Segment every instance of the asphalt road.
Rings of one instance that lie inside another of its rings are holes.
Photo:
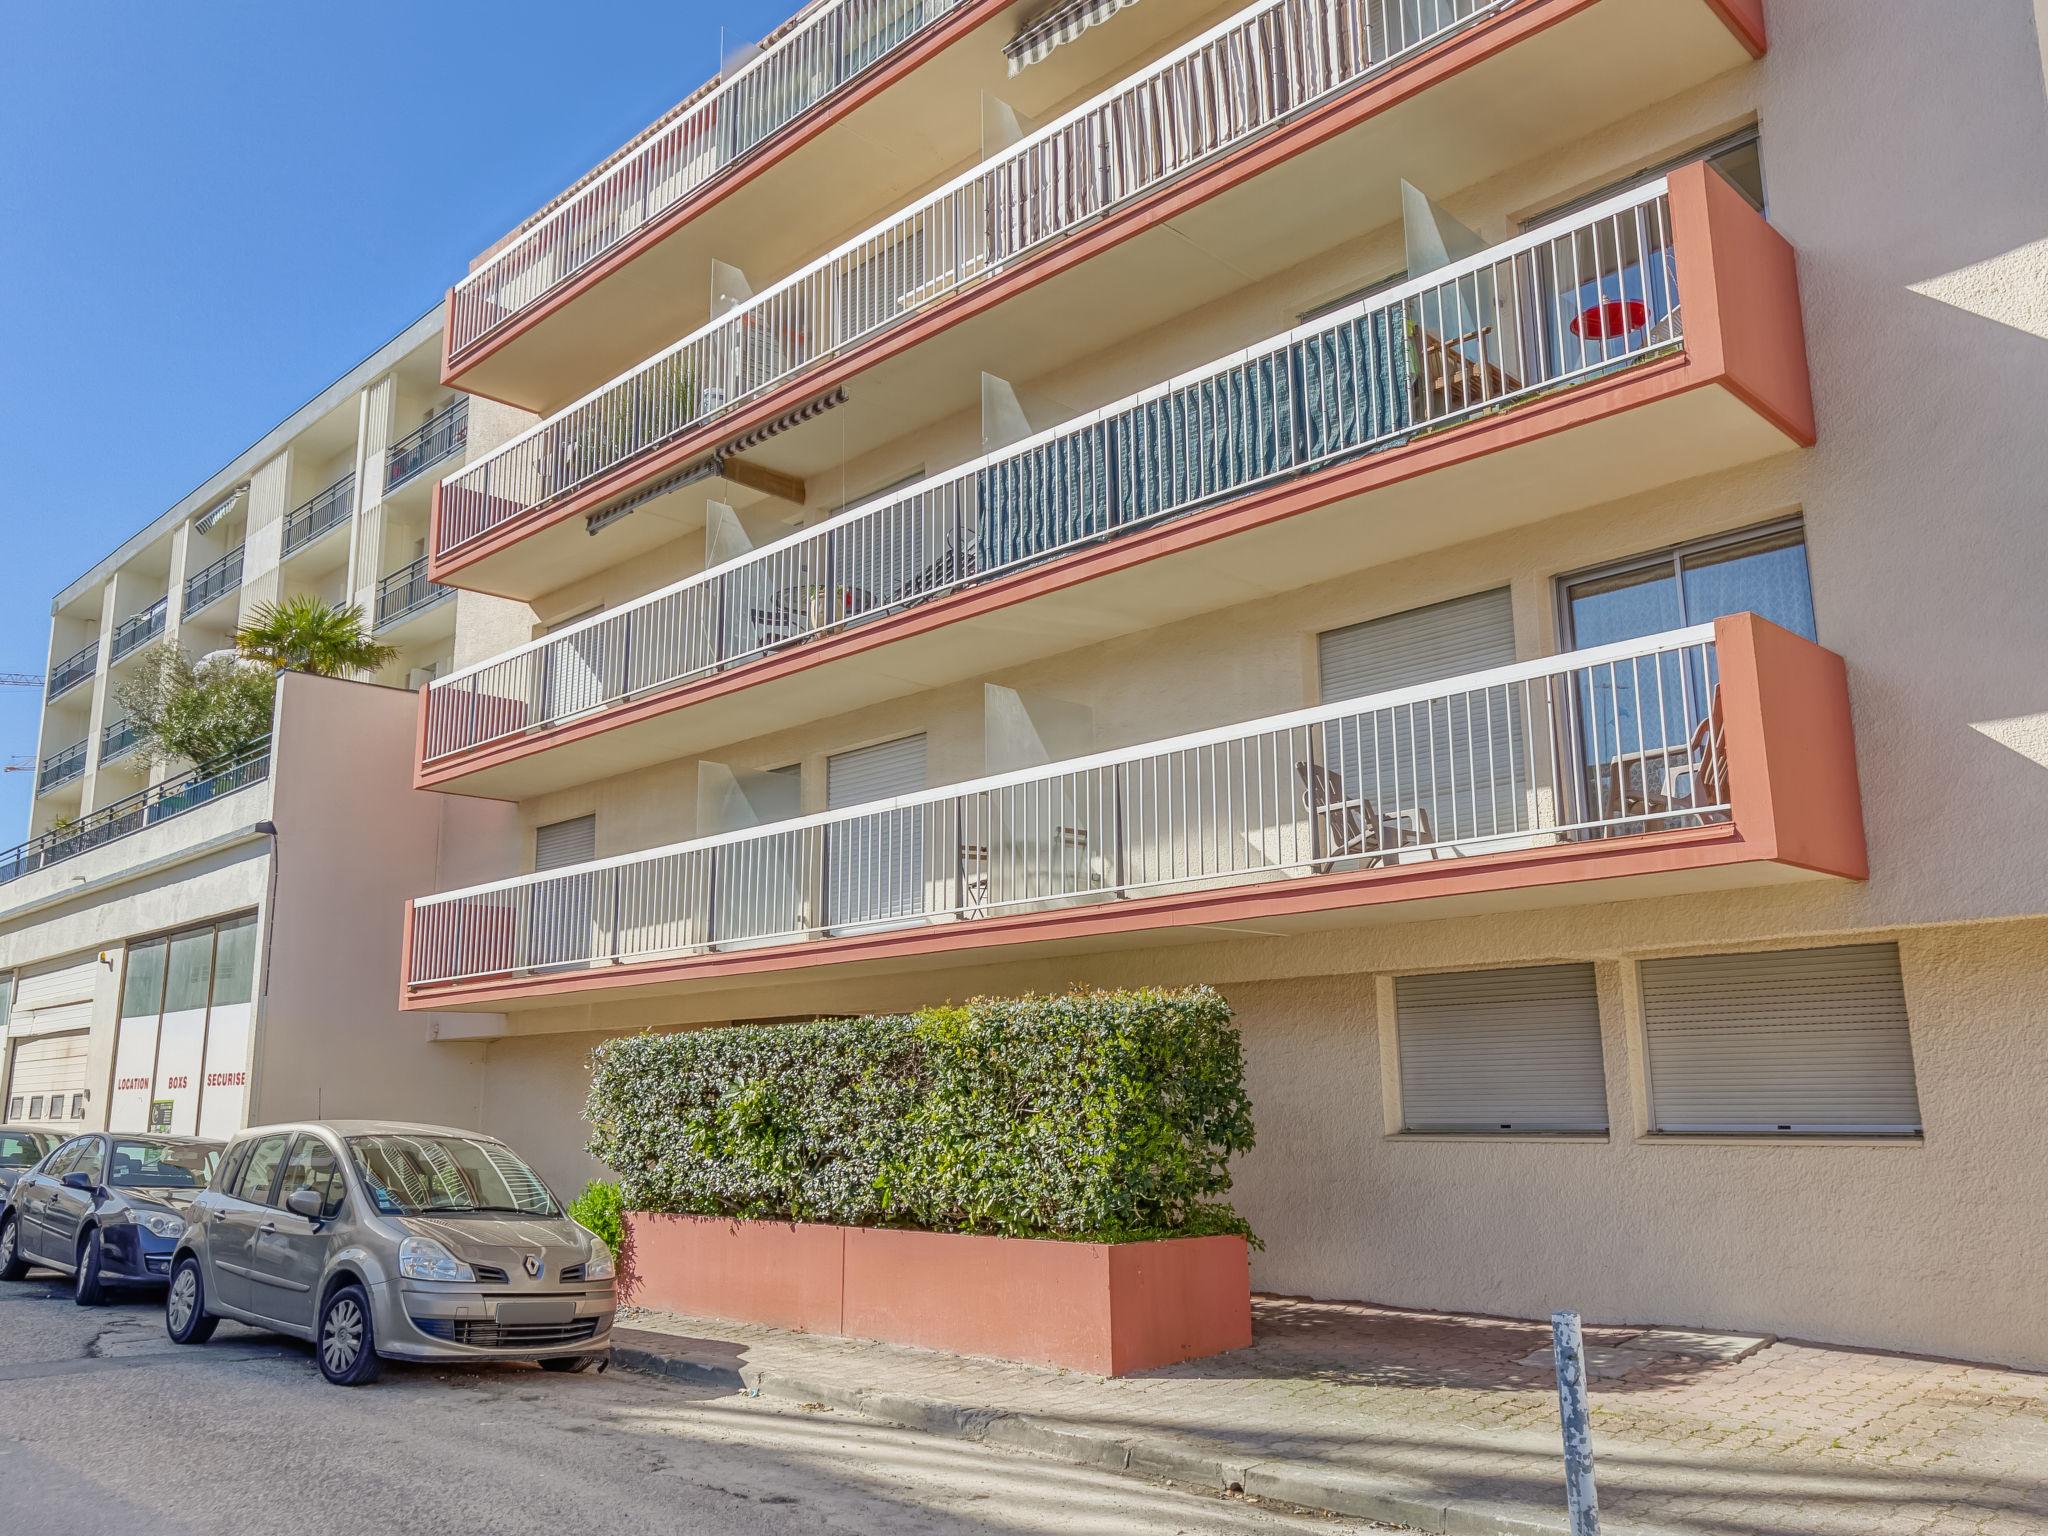
[[[379,1384],[347,1391],[325,1385],[304,1345],[224,1324],[208,1346],[181,1349],[167,1340],[156,1300],[78,1309],[62,1281],[41,1275],[0,1289],[0,1536],[84,1536],[386,1533],[403,1530],[510,1536],[624,1532],[815,1533],[1095,1532],[1289,1536],[1366,1528],[1158,1486],[967,1443],[617,1372],[560,1376],[525,1367],[435,1368],[388,1366]]]

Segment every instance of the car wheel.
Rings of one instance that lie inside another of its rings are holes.
[[[27,1276],[30,1266],[23,1259],[19,1250],[18,1223],[14,1217],[0,1218],[0,1281],[17,1282]]]
[[[336,1289],[323,1307],[315,1346],[323,1376],[333,1384],[347,1386],[366,1384],[376,1379],[381,1364],[376,1352],[368,1295],[359,1285],[349,1284]]]
[[[203,1345],[214,1333],[219,1320],[206,1311],[203,1279],[198,1261],[188,1254],[179,1261],[171,1281],[166,1300],[166,1326],[170,1339],[182,1345]]]
[[[98,1229],[94,1229],[88,1235],[80,1251],[74,1277],[74,1302],[81,1307],[101,1306],[107,1298],[102,1276],[103,1256],[102,1236]]]
[[[538,1362],[542,1369],[555,1372],[581,1372],[590,1369],[596,1362],[596,1357],[589,1355],[566,1357],[555,1357],[544,1359]]]

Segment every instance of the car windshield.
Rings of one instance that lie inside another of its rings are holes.
[[[110,1187],[139,1188],[205,1189],[210,1184],[218,1164],[220,1149],[214,1145],[121,1139],[114,1141],[109,1182]]]
[[[0,1134],[0,1168],[15,1169],[31,1167],[49,1150],[50,1142],[32,1133],[7,1132]]]
[[[560,1209],[550,1191],[529,1166],[502,1144],[462,1137],[421,1134],[382,1134],[348,1138],[348,1145],[356,1168],[379,1211],[396,1215],[470,1213],[494,1213],[559,1216]]]

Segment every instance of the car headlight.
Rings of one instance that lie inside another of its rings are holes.
[[[585,1265],[585,1279],[590,1282],[615,1279],[615,1264],[613,1254],[606,1242],[592,1234],[590,1241],[591,1251]]]
[[[174,1241],[185,1232],[187,1223],[177,1215],[166,1212],[138,1213],[134,1218],[137,1224],[158,1238]]]
[[[399,1249],[399,1271],[404,1278],[450,1282],[474,1282],[476,1277],[470,1265],[456,1258],[439,1242],[429,1238],[409,1237],[402,1240]]]

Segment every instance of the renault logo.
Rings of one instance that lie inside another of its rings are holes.
[[[537,1279],[543,1275],[544,1263],[542,1256],[538,1254],[528,1254],[523,1261],[523,1267],[529,1277]]]

